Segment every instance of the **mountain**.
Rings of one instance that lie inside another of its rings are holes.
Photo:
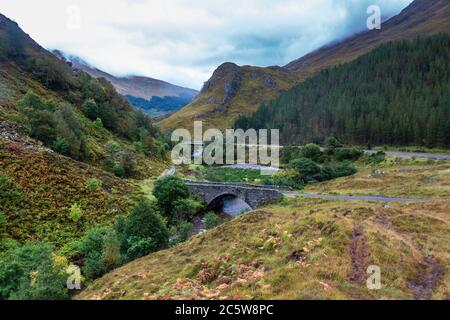
[[[120,94],[127,97],[131,104],[151,114],[166,113],[180,108],[192,101],[198,93],[198,91],[178,86],[159,80],[147,77],[134,76],[124,77],[117,77],[91,66],[86,62],[78,57],[72,55],[68,55],[58,50],[52,51],[57,57],[66,61],[75,69],[81,70],[96,78],[104,78],[109,81]]]
[[[399,14],[395,16],[383,23],[380,30],[373,30],[361,33],[347,39],[337,44],[326,46],[288,64],[285,67],[292,71],[301,72],[307,74],[314,74],[323,69],[351,61],[364,54],[372,50],[381,44],[391,41],[407,39],[411,39],[420,36],[426,36],[442,32],[450,32],[450,2],[446,0],[415,0]]]
[[[251,73],[257,69],[264,79],[266,73],[270,70],[271,76],[279,85],[275,87],[267,86],[264,80],[260,81],[217,81],[218,77],[213,75],[199,95],[193,102],[162,121],[158,125],[162,130],[167,131],[179,127],[190,126],[194,119],[204,121],[208,127],[215,127],[222,129],[232,126],[233,121],[240,115],[248,115],[257,110],[261,103],[267,102],[276,97],[282,91],[290,88],[302,81],[316,74],[321,70],[351,61],[372,50],[381,44],[395,40],[410,39],[420,36],[425,36],[450,31],[450,3],[446,0],[415,0],[398,15],[383,23],[381,29],[364,32],[356,35],[336,44],[324,47],[288,64],[284,68],[276,67],[271,68],[239,67],[228,63],[219,67],[215,72],[222,79],[233,79],[235,74],[241,74],[237,78],[252,79]],[[232,83],[238,84],[235,99],[225,99],[226,87]]]
[[[446,148],[450,148],[450,50],[450,33],[444,33],[418,39],[397,41],[384,44],[351,62],[329,69],[324,70],[300,84],[281,94],[277,98],[262,106],[249,117],[241,117],[236,122],[236,128],[279,128],[282,143],[298,145],[311,142],[324,143],[327,137],[334,136],[346,144],[371,145],[408,145]]]
[[[249,66],[239,66],[233,63],[227,62],[218,67],[214,72],[212,76],[204,85],[199,95],[193,102],[161,121],[158,126],[166,131],[171,129],[180,128],[191,128],[195,120],[202,120],[205,128],[218,128],[223,129],[229,127],[233,122],[235,118],[242,114],[248,115],[255,111],[261,102],[268,101],[276,97],[278,93],[289,88],[294,84],[300,82],[300,77],[295,73],[285,68],[277,67],[278,66],[264,68]]]
[[[74,70],[38,44],[19,28],[15,22],[0,14],[0,210],[8,235],[17,240],[46,239],[59,246],[80,235],[95,222],[101,223],[112,220],[117,213],[126,211],[133,202],[140,189],[135,182],[123,178],[141,179],[159,175],[166,165],[162,143],[157,137],[158,133],[147,116],[133,107],[105,80],[93,78],[82,70]],[[69,209],[76,204],[84,213],[84,217],[76,224],[68,218]],[[11,204],[7,189],[12,189],[14,195],[22,194],[17,201]]]

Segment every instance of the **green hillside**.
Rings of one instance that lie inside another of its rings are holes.
[[[240,117],[236,122],[236,127],[251,128],[279,128],[283,144],[301,144],[307,142],[323,142],[325,138],[334,135],[343,142],[364,145],[368,144],[421,145],[446,148],[450,146],[450,53],[448,49],[450,45],[450,34],[441,34],[432,37],[386,44],[350,63],[327,70],[282,94],[276,99],[262,106],[250,117]]]

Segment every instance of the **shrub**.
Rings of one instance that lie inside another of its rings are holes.
[[[64,138],[60,137],[57,137],[55,141],[53,142],[52,146],[52,150],[53,150],[58,153],[64,155],[69,155],[69,146],[67,142]]]
[[[301,148],[293,146],[285,146],[287,147],[283,147],[280,152],[280,161],[283,163],[289,163],[291,160],[300,158],[301,156],[302,158],[301,152]]]
[[[175,224],[185,220],[189,220],[193,218],[195,214],[196,214],[203,208],[203,204],[199,201],[189,198],[187,199],[179,199],[173,202],[173,206],[174,208],[170,215],[170,219],[169,220],[171,224]]]
[[[345,162],[338,163],[336,166],[335,170],[334,177],[338,177],[349,176],[354,174],[358,171],[357,170],[353,164],[347,161],[343,161]]]
[[[80,206],[76,203],[74,203],[71,207],[69,213],[69,218],[74,222],[78,222],[80,219],[82,215],[82,211]]]
[[[185,199],[189,197],[189,192],[187,187],[183,181],[179,178],[174,176],[165,177],[156,181],[153,193],[157,200],[157,204],[161,211],[168,215],[173,211],[175,202],[180,199]]]
[[[342,146],[342,145],[335,137],[331,136],[329,137],[328,137],[325,144],[327,149],[331,151],[333,151],[337,148],[341,148]]]
[[[359,159],[362,155],[363,153],[360,149],[353,147],[351,148],[337,148],[334,153],[334,156],[336,160],[341,161],[346,160],[355,161]]]
[[[95,118],[97,119],[93,121],[93,123],[94,127],[98,129],[102,129],[103,127],[103,123],[101,119],[99,118]]]
[[[129,153],[126,153],[122,155],[120,164],[123,169],[123,173],[125,177],[132,177],[135,172],[136,168],[136,164],[132,157]]]
[[[101,258],[102,265],[105,272],[107,272],[111,270],[115,267],[121,262],[122,258],[120,252],[120,243],[116,233],[113,228],[108,229],[104,238],[102,251]]]
[[[209,212],[204,216],[204,220],[205,228],[207,229],[211,229],[219,225],[220,220],[218,215],[213,212]]]
[[[304,158],[306,158],[310,159],[314,161],[318,161],[321,156],[322,156],[322,152],[319,146],[311,143],[306,145],[301,148],[301,156]]]
[[[100,187],[101,187],[102,183],[100,180],[93,178],[92,178],[87,181],[86,189],[91,193],[95,191]]]
[[[1,205],[9,205],[17,203],[20,199],[21,198],[21,194],[16,188],[8,177],[1,174],[0,175],[0,193]]]
[[[112,168],[112,173],[118,177],[125,177],[125,171],[121,164],[119,163],[114,163],[113,167]]]
[[[290,168],[296,170],[299,175],[300,176],[298,176],[301,181],[306,182],[314,180],[318,180],[319,177],[320,179],[321,168],[312,160],[308,158],[299,158],[301,159],[296,159],[291,161],[288,166]]]
[[[181,223],[180,224],[178,227],[178,233],[180,241],[181,242],[183,242],[187,240],[193,229],[193,224],[189,222],[185,221]]]

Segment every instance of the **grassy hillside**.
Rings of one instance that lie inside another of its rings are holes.
[[[429,196],[431,189],[437,190],[432,201],[423,203],[384,203],[357,201],[339,201],[299,198],[292,199],[242,215],[237,218],[171,249],[152,254],[125,265],[96,281],[79,295],[79,299],[314,299],[407,299],[418,298],[449,299],[450,280],[448,267],[450,236],[448,189],[450,185],[450,164],[427,161],[393,159],[376,167],[385,173],[380,176],[368,176],[369,167],[361,169],[357,175],[318,185],[312,185],[310,190],[334,190],[335,184],[344,185],[347,192],[379,192],[375,187],[387,182],[392,190],[401,190],[406,185],[421,186],[404,190],[400,194],[406,196]],[[370,265],[378,265],[381,269],[382,290],[368,290],[366,286],[366,268]],[[367,185],[367,189],[361,189],[362,184]]]
[[[236,123],[236,127],[249,128],[279,128],[282,142],[286,144],[300,144],[313,141],[319,142],[332,135],[347,143],[360,144],[421,145],[446,148],[450,147],[450,97],[449,92],[450,70],[449,57],[450,34],[441,34],[430,37],[385,44],[352,62],[327,70],[282,94],[276,99],[263,106],[250,117],[241,117]]]
[[[229,128],[232,124],[235,118],[240,115],[247,115],[253,112],[257,109],[261,102],[268,101],[276,97],[279,92],[288,88],[299,81],[299,77],[285,69],[277,67],[262,68],[247,66],[240,67],[231,63],[225,63],[217,68],[213,75],[206,83],[199,96],[191,103],[162,121],[157,126],[164,131],[169,131],[178,128],[185,128],[191,130],[193,126],[193,122],[197,120],[202,120],[205,128],[217,128],[222,129]]]

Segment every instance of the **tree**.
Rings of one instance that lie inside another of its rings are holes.
[[[37,242],[31,242],[21,246],[13,247],[3,254],[0,260],[0,298],[5,299],[37,299],[42,300],[63,299],[67,299],[67,290],[65,286],[67,276],[65,273],[66,263],[56,263],[53,251],[53,247],[45,243]]]
[[[99,109],[97,104],[94,99],[90,98],[88,99],[87,99],[83,102],[82,109],[83,113],[90,119],[92,120],[96,120],[99,116]]]
[[[168,215],[173,212],[175,202],[180,199],[187,199],[189,196],[189,191],[185,183],[179,178],[174,176],[165,177],[156,181],[154,190],[153,191],[153,195],[156,197],[158,206],[162,212]]]
[[[126,250],[124,253],[128,259],[133,259],[167,247],[169,239],[169,233],[166,226],[159,213],[157,206],[153,203],[147,200],[140,200],[132,209],[122,228],[121,227],[123,233],[118,237],[126,242],[121,244],[121,248]]]

